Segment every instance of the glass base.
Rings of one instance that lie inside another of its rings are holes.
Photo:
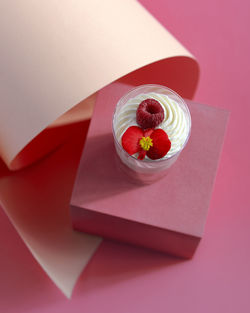
[[[115,158],[115,165],[118,170],[123,173],[129,182],[138,185],[146,185],[151,184],[167,176],[171,170],[173,166],[167,169],[154,173],[144,173],[138,172],[130,168],[125,164],[122,161],[118,155],[116,153]]]

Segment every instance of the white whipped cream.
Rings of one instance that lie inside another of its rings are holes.
[[[166,95],[152,92],[150,93],[140,94],[136,97],[132,98],[122,107],[118,113],[114,122],[114,129],[116,137],[120,144],[123,133],[131,126],[139,126],[136,121],[136,112],[139,105],[142,101],[147,99],[152,98],[156,100],[160,103],[163,108],[164,112],[164,119],[162,123],[156,127],[164,130],[167,134],[171,142],[171,148],[167,154],[162,159],[169,158],[182,149],[182,148],[185,143],[189,133],[190,125],[184,112],[180,106],[172,99]]]

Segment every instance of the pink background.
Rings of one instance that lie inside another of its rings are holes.
[[[249,141],[250,125],[249,121],[250,106],[246,99],[250,96],[249,79],[250,75],[249,0],[229,1],[216,0],[204,1],[192,0],[188,1],[140,0],[142,4],[198,58],[201,68],[200,82],[195,100],[199,102],[231,110],[231,116],[212,199],[205,234],[194,258],[190,261],[182,261],[157,253],[119,244],[104,242],[82,275],[76,287],[71,301],[66,300],[37,264],[11,225],[4,213],[0,209],[0,245],[1,249],[0,268],[0,312],[6,312],[109,312],[144,312],[172,312],[210,312],[244,313],[250,311],[249,291],[250,287],[250,250],[249,246],[250,230],[250,200],[249,196],[250,150]]]

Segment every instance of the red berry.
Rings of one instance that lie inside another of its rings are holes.
[[[136,126],[130,126],[125,132],[122,137],[122,145],[124,149],[128,154],[132,155],[138,152],[139,152],[140,148],[139,142],[140,140],[143,136],[143,131],[140,127]]]
[[[157,127],[163,120],[164,118],[164,111],[162,107],[159,102],[154,99],[147,99],[143,101],[142,101],[139,106],[136,113],[136,120],[139,126],[140,126],[144,129]]]
[[[157,129],[153,131],[153,132],[150,136],[151,140],[152,138],[153,146],[147,151],[146,155],[151,159],[154,160],[159,159],[165,156],[170,149],[171,147],[171,143],[166,132],[161,129]]]

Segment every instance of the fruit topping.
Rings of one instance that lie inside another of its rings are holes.
[[[138,107],[136,114],[136,120],[139,126],[144,129],[157,127],[164,119],[164,111],[161,105],[157,100],[150,98],[141,102],[139,106]]]

